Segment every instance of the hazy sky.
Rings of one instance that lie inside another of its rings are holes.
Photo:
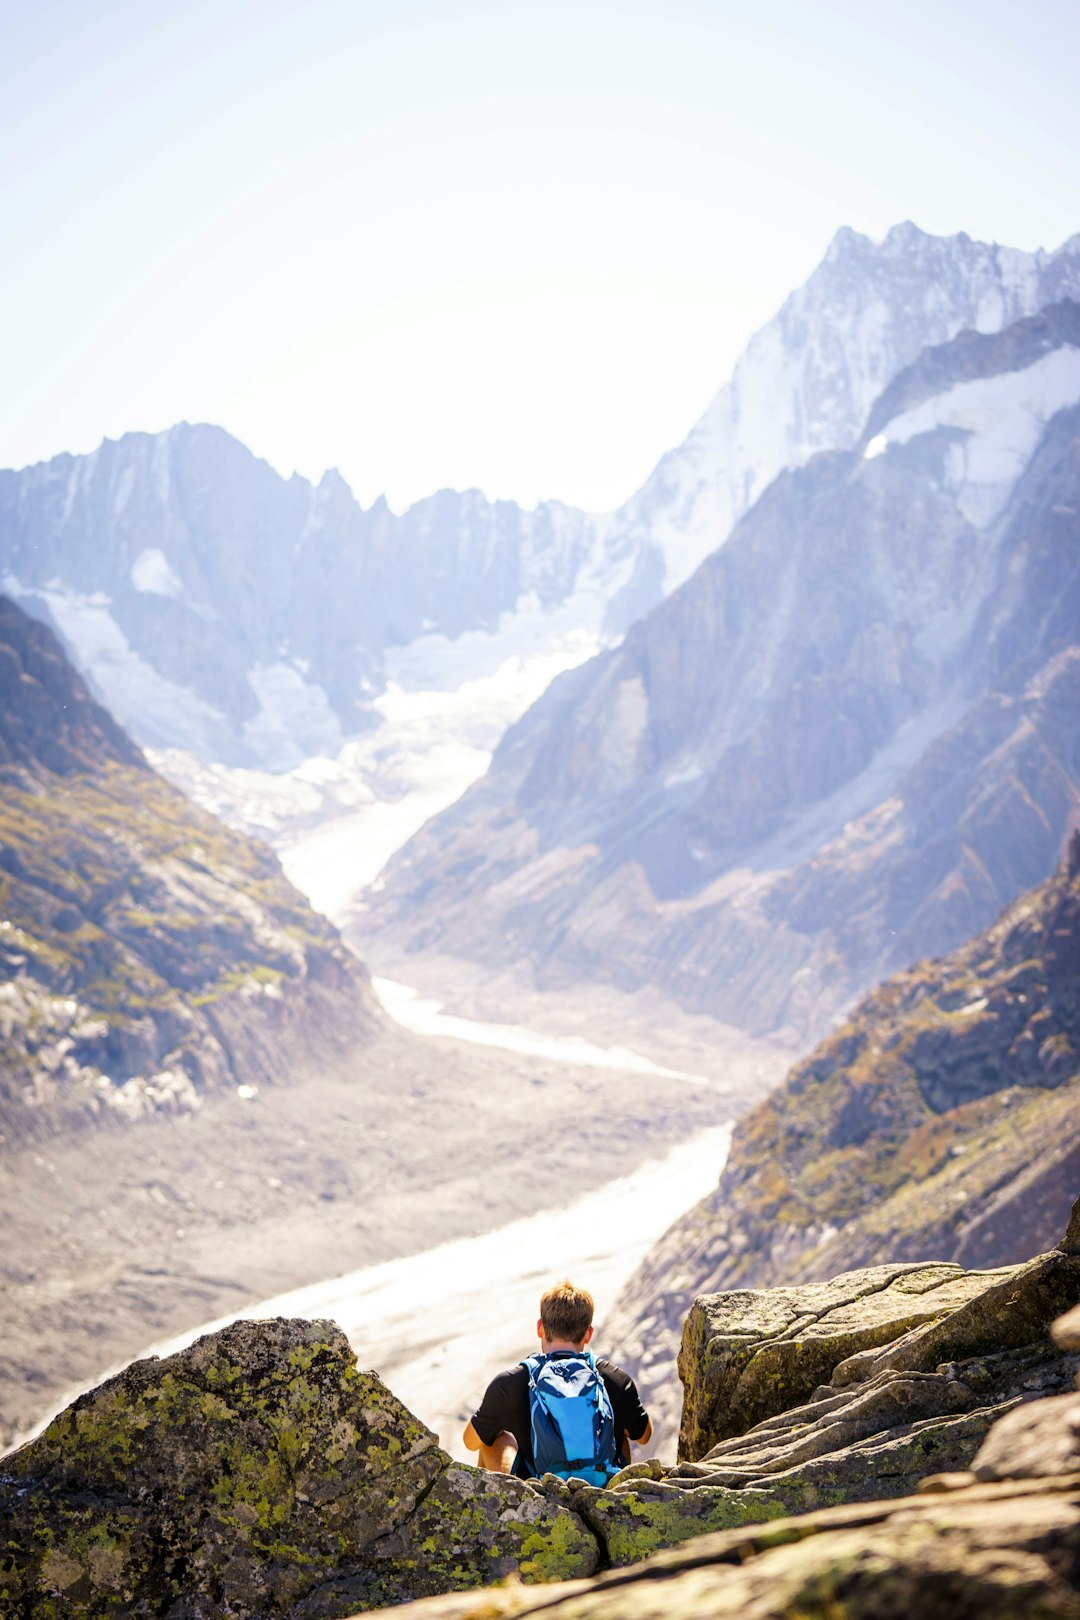
[[[898,219],[1035,249],[1080,231],[1080,9],[1075,0],[764,0],[503,4],[318,0],[38,0],[0,3],[0,362],[0,465],[16,465],[182,419],[218,421],[284,472],[338,466],[365,503],[384,490],[396,507],[446,484],[529,501],[552,495],[598,509],[621,501],[695,421],[752,332],[810,271],[843,223],[879,237]]]

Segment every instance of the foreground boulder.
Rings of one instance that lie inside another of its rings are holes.
[[[663,1569],[697,1570],[701,1535],[729,1531],[717,1559],[765,1556],[776,1543],[766,1525],[804,1514],[782,1539],[843,1531],[842,1549],[859,1544],[859,1526],[879,1525],[883,1547],[916,1547],[951,1526],[951,1503],[894,1510],[880,1499],[907,1497],[931,1474],[983,1491],[970,1518],[990,1549],[1006,1521],[1060,1528],[1062,1477],[1080,1474],[1080,1398],[1073,1389],[1080,1365],[1080,1258],[1063,1246],[1022,1266],[978,1274],[943,1265],[881,1267],[801,1290],[708,1297],[697,1302],[683,1343],[693,1453],[674,1470],[649,1460],[622,1471],[604,1490],[552,1478],[526,1483],[456,1465],[372,1372],[361,1372],[343,1334],[330,1322],[239,1322],[166,1360],[139,1361],[62,1413],[38,1440],[0,1462],[0,1614],[158,1617],[167,1620],[283,1615],[318,1620],[516,1578],[527,1583],[590,1576],[599,1566],[638,1566],[660,1550],[693,1541],[695,1552]],[[1042,1481],[1038,1508],[1011,1506],[1015,1477]],[[796,1607],[800,1615],[877,1613]],[[1062,1606],[1016,1612],[1080,1616]],[[1026,1558],[1023,1540],[1001,1542]]]
[[[1019,1404],[993,1426],[969,1470],[927,1479],[919,1494],[831,1509],[696,1539],[632,1567],[535,1591],[519,1586],[485,1594],[437,1598],[408,1606],[401,1620],[508,1620],[542,1613],[545,1620],[884,1620],[1080,1620],[1080,1392]],[[1060,1347],[1080,1351],[1080,1315],[1075,1310],[1053,1328]]]
[[[1060,1247],[1021,1266],[966,1273],[956,1266],[935,1264],[869,1268],[805,1287],[704,1296],[696,1300],[685,1327],[679,1365],[685,1391],[679,1454],[693,1461],[710,1454],[712,1448],[758,1423],[801,1405],[821,1386],[868,1386],[888,1373],[931,1374],[944,1364],[990,1357],[1030,1348],[1039,1358],[1055,1357],[1048,1326],[1080,1299],[1080,1256]]]
[[[0,1462],[0,1614],[180,1617],[277,1615],[320,1620],[419,1596],[490,1583],[514,1571],[527,1581],[590,1574],[597,1566],[596,1540],[565,1505],[515,1482],[456,1465],[373,1373],[361,1371],[343,1333],[331,1323],[280,1320],[236,1323],[173,1357],[140,1361],[73,1404],[36,1440]]]

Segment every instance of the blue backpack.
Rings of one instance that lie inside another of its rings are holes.
[[[549,1472],[565,1479],[574,1477],[602,1487],[620,1469],[613,1411],[608,1393],[591,1352],[584,1350],[574,1353],[536,1354],[522,1361],[528,1375],[532,1451],[537,1477]]]

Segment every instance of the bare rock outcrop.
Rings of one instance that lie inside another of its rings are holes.
[[[968,1472],[993,1425],[1006,1413],[1037,1401],[1050,1411],[1046,1421],[1065,1436],[1053,1447],[1041,1429],[1027,1447],[1045,1454],[1047,1471],[1062,1472],[1072,1452],[1072,1391],[1080,1359],[1068,1342],[1054,1342],[1050,1326],[1080,1300],[1080,1257],[1058,1248],[1025,1264],[989,1272],[965,1272],[952,1264],[874,1267],[801,1288],[732,1292],[698,1298],[686,1322],[680,1359],[685,1395],[679,1467],[619,1475],[606,1491],[580,1490],[573,1504],[597,1533],[609,1564],[625,1565],[697,1535],[847,1504],[909,1494],[928,1476]]]
[[[1013,1265],[1052,1247],[1080,1254],[1080,1212],[1068,1216],[1080,1182],[1080,842],[1076,831],[1054,876],[1009,907],[992,927],[946,957],[912,966],[875,990],[828,1039],[792,1069],[784,1084],[738,1123],[719,1187],[664,1234],[624,1290],[606,1326],[623,1348],[621,1360],[640,1382],[665,1446],[673,1439],[681,1397],[675,1373],[679,1334],[696,1296],[822,1283],[843,1273],[932,1259],[974,1270]]]
[[[73,1404],[38,1439],[0,1462],[0,1613],[15,1615],[170,1617],[284,1615],[319,1620],[431,1593],[491,1583],[513,1571],[526,1581],[592,1573],[598,1562],[595,1538],[566,1506],[520,1483],[456,1465],[373,1373],[361,1371],[343,1333],[331,1323],[279,1320],[237,1323],[166,1360],[142,1360]]]
[[[1080,1256],[1059,1250],[993,1273],[966,1273],[953,1265],[880,1267],[800,1290],[748,1293],[698,1300],[684,1342],[688,1459],[672,1470],[652,1460],[624,1469],[604,1490],[548,1477],[526,1483],[455,1464],[373,1373],[359,1370],[344,1335],[330,1322],[240,1322],[163,1361],[151,1358],[77,1400],[33,1442],[0,1463],[0,1613],[199,1620],[204,1615],[322,1620],[513,1578],[526,1583],[588,1577],[601,1568],[644,1567],[646,1585],[607,1579],[599,1616],[667,1614],[668,1593],[650,1582],[677,1576],[679,1614],[717,1613],[846,1617],[908,1611],[857,1606],[878,1567],[889,1569],[906,1604],[938,1575],[959,1600],[988,1602],[955,1614],[1074,1615],[1057,1585],[1067,1567],[1080,1572]],[[484,1594],[484,1616],[530,1611],[522,1595]],[[747,1585],[730,1570],[732,1561],[768,1564],[769,1580]],[[1001,1584],[1010,1570],[1030,1610],[1000,1606]],[[815,1540],[810,1551],[768,1563],[781,1544]],[[1054,1550],[1071,1523],[1077,1528],[1070,1564]],[[853,1546],[863,1573],[852,1587],[845,1575]],[[881,1560],[862,1558],[870,1526]],[[574,1603],[594,1604],[592,1589],[575,1587]],[[911,1498],[920,1487],[937,1485],[939,1499]],[[790,1608],[759,1607],[788,1592]],[[692,1544],[658,1563],[652,1555]]]

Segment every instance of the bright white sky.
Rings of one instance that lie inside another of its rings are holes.
[[[810,271],[842,223],[879,237],[898,219],[1034,249],[1080,231],[1080,5],[1062,0],[640,0],[475,4],[451,0],[0,0],[0,363],[0,465],[17,465],[183,419],[219,422],[284,472],[339,467],[365,504],[385,490],[395,508],[445,485],[528,501],[552,495],[598,510],[622,501],[698,417],[751,333]]]

